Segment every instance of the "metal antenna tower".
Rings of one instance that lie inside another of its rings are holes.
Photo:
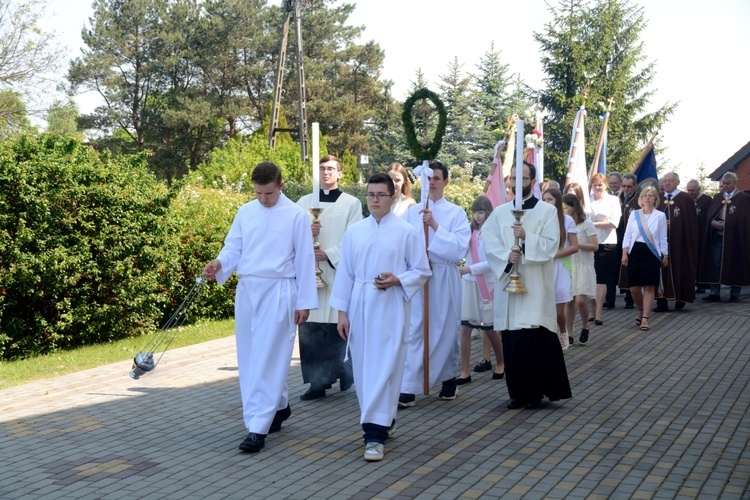
[[[301,19],[302,13],[301,0],[284,0],[284,6],[285,10],[280,47],[273,104],[269,129],[269,147],[274,150],[276,143],[276,133],[281,132],[298,132],[299,138],[301,157],[304,164],[308,163],[308,135],[306,101],[306,90],[303,57],[303,48],[301,26]],[[282,86],[284,77],[290,21],[293,14],[295,19],[296,39],[296,54],[298,85],[299,124],[297,129],[283,128],[278,128],[281,100]]]

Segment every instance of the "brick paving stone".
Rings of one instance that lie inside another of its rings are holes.
[[[605,311],[606,329],[594,328],[589,346],[570,349],[565,355],[575,398],[534,411],[506,410],[506,385],[479,374],[452,403],[418,395],[417,406],[398,412],[399,436],[386,444],[386,459],[379,463],[364,463],[355,392],[331,389],[324,400],[301,403],[298,396],[305,391],[296,354],[288,378],[292,416],[259,454],[242,454],[236,447],[243,437],[233,338],[169,351],[157,369],[135,382],[127,376],[130,361],[0,391],[0,498],[131,498],[144,490],[163,498],[458,498],[631,498],[750,497],[750,338],[750,311],[729,304],[693,304],[686,311],[656,314],[648,336],[632,329],[632,314],[622,308]],[[481,340],[472,342],[472,361],[480,358]],[[705,343],[705,331],[712,331],[712,343]]]

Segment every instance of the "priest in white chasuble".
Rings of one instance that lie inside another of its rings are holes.
[[[320,183],[319,199],[322,212],[319,217],[319,223],[312,224],[313,217],[310,213],[312,235],[317,235],[320,249],[315,251],[315,259],[322,272],[322,279],[327,286],[318,290],[319,309],[312,311],[309,320],[299,328],[299,343],[301,368],[304,382],[310,384],[309,389],[300,397],[303,401],[324,398],[327,390],[338,380],[341,391],[349,390],[353,382],[351,362],[344,362],[345,354],[345,344],[337,334],[337,311],[329,307],[330,295],[340,258],[342,238],[348,227],[362,219],[362,205],[358,199],[341,191],[338,184],[343,172],[342,162],[332,154],[319,159]],[[313,194],[307,194],[296,203],[307,211],[313,205]]]

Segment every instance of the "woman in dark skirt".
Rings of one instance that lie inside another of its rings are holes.
[[[641,191],[638,202],[641,209],[631,212],[623,240],[621,264],[627,268],[631,294],[639,312],[636,323],[642,331],[649,331],[648,316],[644,316],[644,311],[651,311],[654,303],[655,291],[660,282],[661,274],[661,268],[668,264],[667,225],[665,214],[655,208],[659,198],[657,190],[654,186],[647,186]]]

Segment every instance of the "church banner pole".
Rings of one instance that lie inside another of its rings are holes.
[[[430,389],[429,374],[429,279],[423,284],[423,344],[424,342],[423,355],[424,377],[423,384],[423,392],[425,396],[429,396]],[[429,243],[429,228],[427,224],[423,223],[424,228],[425,248],[427,250]],[[425,200],[425,210],[429,209],[429,197],[427,196]]]
[[[425,211],[429,206],[429,179],[433,174],[428,163],[436,158],[441,146],[447,123],[447,113],[444,105],[438,95],[424,87],[415,91],[404,103],[402,116],[407,144],[417,160],[423,162],[412,171],[421,178],[421,194]],[[429,367],[429,285],[430,279],[424,284],[423,295],[423,361],[424,383],[424,395],[429,395],[430,386]],[[426,114],[435,110],[439,116],[434,136],[431,140],[425,137],[421,141],[417,136],[417,132],[412,111],[418,101],[430,101],[434,107],[421,105],[418,109],[423,130],[426,132],[427,124],[431,123]],[[425,250],[429,258],[429,227],[424,222]]]

